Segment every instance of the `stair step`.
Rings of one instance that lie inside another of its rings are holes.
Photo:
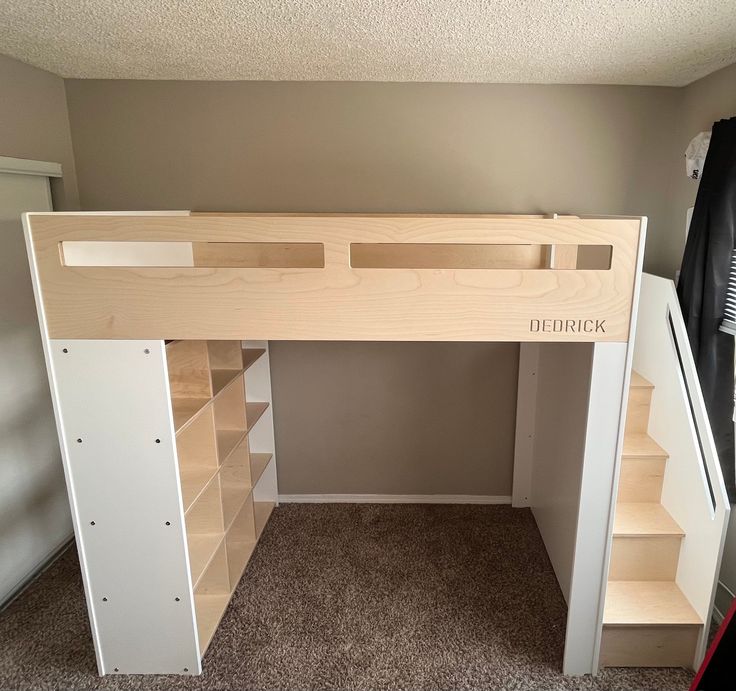
[[[600,665],[604,667],[683,667],[692,669],[695,661],[695,654],[703,625],[641,626],[603,626],[600,654]]]
[[[660,535],[658,536],[614,536],[612,544],[608,581],[672,581],[676,578],[682,541],[682,536]]]
[[[683,536],[684,532],[661,504],[650,502],[619,502],[616,507],[613,532],[614,536],[629,537]]]
[[[609,571],[609,581],[670,581],[676,578],[682,539],[684,533],[660,503],[647,502],[617,503],[614,524],[613,539]]]
[[[626,433],[624,436],[623,453],[623,457],[631,459],[640,458],[646,459],[657,458],[668,458],[667,452],[645,433]]]
[[[637,502],[660,503],[666,463],[666,458],[624,458],[622,460],[618,491],[618,499],[619,503]]]
[[[641,387],[629,389],[625,430],[627,434],[647,434],[650,412],[651,400],[653,389]]]
[[[647,380],[645,378],[635,371],[632,371],[631,374],[630,384],[630,388],[648,388],[653,389],[654,385]]]
[[[702,621],[689,602],[674,582],[658,581],[608,581],[603,621],[606,626],[701,625]]]

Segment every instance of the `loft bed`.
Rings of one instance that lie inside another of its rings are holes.
[[[200,674],[201,660],[278,498],[268,355],[268,340],[517,341],[521,344],[513,495],[515,506],[531,506],[569,607],[563,671],[571,675],[597,672],[616,476],[620,451],[646,219],[613,217],[464,215],[118,213],[26,213],[24,226],[99,672]]]

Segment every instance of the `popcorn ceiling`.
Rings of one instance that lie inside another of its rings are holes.
[[[234,80],[319,80],[627,84],[681,86],[736,61],[736,0],[455,0],[61,0],[1,0],[0,5],[0,52],[66,77],[91,78]]]

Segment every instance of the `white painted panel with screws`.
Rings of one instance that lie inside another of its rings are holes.
[[[164,341],[96,340],[50,340],[48,345],[59,430],[92,628],[101,674],[196,673],[201,672],[188,560],[165,352]]]

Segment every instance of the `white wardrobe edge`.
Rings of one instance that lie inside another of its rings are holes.
[[[60,163],[10,157],[0,156],[0,173],[12,174],[33,175],[48,177],[62,177],[62,167]]]

